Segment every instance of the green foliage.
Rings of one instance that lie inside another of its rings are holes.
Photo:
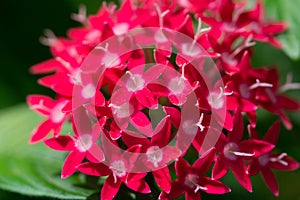
[[[283,45],[283,49],[287,55],[291,58],[295,60],[299,60],[300,56],[300,20],[299,16],[300,0],[286,1],[288,0],[264,0],[266,11],[268,18],[277,20],[286,21],[288,24],[288,29],[286,32],[279,36],[279,38]]]
[[[11,191],[32,196],[39,196],[63,199],[85,199],[96,191],[82,187],[84,184],[84,180],[81,180],[79,176],[75,176],[61,181],[60,174],[61,167],[65,155],[60,152],[56,152],[48,149],[42,144],[29,145],[28,142],[29,135],[33,127],[42,119],[26,107],[26,105],[22,105],[14,108],[3,110],[0,113],[0,167],[0,188]],[[67,126],[65,129],[69,129]]]

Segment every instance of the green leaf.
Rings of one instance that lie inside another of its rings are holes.
[[[28,141],[30,134],[33,129],[42,119],[32,111],[28,109],[26,105],[23,105],[0,111],[0,179],[0,188],[6,190],[32,196],[39,196],[63,199],[85,199],[96,191],[81,187],[85,182],[78,176],[73,176],[65,180],[61,180],[60,175],[60,171],[64,160],[65,154],[61,152],[56,152],[49,149],[42,144],[29,145]],[[71,127],[64,127],[65,130],[69,130]]]
[[[288,23],[288,29],[286,32],[279,36],[279,40],[282,42],[284,51],[291,59],[298,60],[300,57],[300,20],[299,16],[300,0],[289,1],[283,0],[264,0],[266,9],[266,13],[269,19],[285,21]]]

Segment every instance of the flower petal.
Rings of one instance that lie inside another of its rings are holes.
[[[131,189],[137,192],[144,193],[144,194],[146,193],[150,193],[151,191],[150,187],[149,186],[145,180],[141,179],[137,181],[135,181],[125,182],[126,186]]]
[[[280,162],[270,162],[270,167],[278,170],[286,171],[295,170],[299,168],[299,163],[291,157],[290,156],[286,156],[282,158],[282,161],[286,163],[287,164],[283,164]],[[278,154],[272,154],[272,156],[270,157],[276,158],[280,155]]]
[[[212,173],[212,178],[215,179],[219,179],[226,175],[228,171],[229,167],[229,164],[227,160],[225,159],[223,154],[221,154],[217,159],[213,168]]]
[[[101,191],[101,195],[100,199],[103,200],[112,200],[114,198],[118,191],[122,183],[120,179],[117,179],[117,181],[115,184],[114,178],[111,174],[105,181]]]
[[[165,113],[168,115],[170,115],[171,124],[177,129],[178,129],[181,121],[181,114],[179,110],[173,107],[164,106],[163,108]]]
[[[41,95],[29,95],[26,100],[30,108],[41,114],[45,116],[49,116],[50,115],[50,111],[55,105],[55,101],[49,97]]]
[[[97,144],[93,144],[89,150],[87,152],[86,156],[89,161],[94,162],[103,162],[105,158],[104,155],[103,151],[102,150]]]
[[[240,111],[237,111],[235,114],[233,130],[230,132],[229,132],[228,136],[228,140],[234,142],[238,142],[242,139],[244,131],[244,124],[242,116]]]
[[[171,178],[170,173],[168,167],[165,167],[158,170],[152,172],[155,180],[158,185],[164,192],[169,193],[171,189]]]
[[[222,194],[227,193],[231,191],[232,190],[225,185],[219,181],[211,179],[211,178],[206,177],[202,177],[201,180],[202,186],[208,188],[204,192],[211,194]]]
[[[52,124],[51,120],[46,120],[43,122],[38,126],[36,128],[33,132],[31,136],[30,141],[31,144],[34,143],[38,142],[44,139],[45,139],[45,138],[53,128],[53,124]]]
[[[246,167],[242,160],[240,159],[239,159],[234,162],[237,162],[231,165],[232,169],[232,171],[234,175],[238,181],[244,188],[250,192],[252,192],[252,185],[249,177],[247,173],[246,172]]]
[[[144,106],[147,108],[151,108],[153,109],[157,108],[158,104],[158,100],[157,99],[153,94],[148,88],[143,88],[145,89],[140,90],[136,92],[135,91],[135,96],[138,101]]]
[[[73,150],[75,146],[74,142],[70,136],[66,135],[67,136],[61,136],[48,139],[44,141],[45,145],[46,145],[51,148],[58,151],[69,151]]]
[[[252,156],[257,157],[258,157],[262,155],[263,154],[270,152],[275,147],[274,145],[262,140],[252,139],[248,139],[250,140],[245,140],[241,142],[240,143],[239,145],[240,151],[249,153],[253,153],[254,155]]]
[[[72,175],[76,170],[76,168],[81,162],[84,158],[85,157],[85,153],[84,152],[80,152],[76,150],[74,151],[72,151],[67,157],[64,163],[62,170],[61,178],[63,179],[68,177]]]
[[[253,176],[259,173],[260,171],[260,167],[259,163],[257,159],[253,159],[249,164],[247,168],[247,174],[248,172],[249,176]]]
[[[171,129],[170,116],[167,116],[161,120],[155,129],[154,132],[151,142],[154,145],[158,145],[159,147],[163,147],[167,145],[168,144],[170,139]]]
[[[191,192],[186,191],[185,194],[185,200],[201,200],[200,194],[198,191],[197,193]]]
[[[143,134],[147,136],[151,137],[153,133],[152,126],[149,119],[148,118],[145,114],[139,111],[132,115],[132,118],[131,116],[130,121],[135,128]]]
[[[261,173],[266,184],[271,191],[275,196],[278,196],[279,194],[279,190],[277,182],[275,177],[273,173],[270,169],[266,168],[262,169]]]
[[[189,163],[183,158],[179,158],[177,162],[175,162],[175,167],[176,175],[179,177],[184,177],[188,172],[188,171],[190,168],[191,167]]]
[[[195,161],[193,165],[191,166],[195,169],[200,173],[203,174],[207,173],[207,172],[209,169],[210,168],[215,156],[215,148],[212,148]]]
[[[176,180],[172,183],[171,188],[171,190],[169,194],[164,192],[161,193],[159,197],[159,199],[164,200],[170,200],[174,199],[178,197],[184,193],[184,189],[182,185],[182,183],[177,180]]]
[[[81,172],[82,173],[93,176],[106,176],[110,174],[111,174],[111,170],[105,165],[101,163],[97,163],[88,162],[84,163],[83,163],[77,166],[77,170]]]
[[[280,126],[280,121],[276,121],[268,130],[264,138],[264,140],[270,143],[275,145],[277,142],[279,136]]]

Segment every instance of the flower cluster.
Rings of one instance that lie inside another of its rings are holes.
[[[80,27],[69,29],[67,38],[56,37],[50,30],[45,31],[45,37],[41,38],[41,42],[50,47],[53,58],[33,66],[30,71],[35,74],[49,74],[38,80],[40,84],[51,89],[57,94],[55,99],[41,95],[29,95],[27,101],[31,109],[47,118],[34,130],[30,139],[30,143],[43,142],[51,149],[69,152],[63,165],[61,177],[66,178],[78,171],[85,174],[95,176],[108,176],[101,190],[101,199],[113,199],[122,184],[134,191],[147,194],[152,192],[145,178],[150,172],[161,191],[159,199],[173,199],[183,194],[189,199],[200,199],[200,193],[223,194],[232,191],[219,180],[231,169],[239,184],[251,193],[252,189],[250,178],[260,172],[271,191],[278,196],[278,187],[271,168],[282,170],[296,170],[300,165],[285,153],[273,154],[279,133],[280,120],[287,129],[291,129],[292,125],[285,110],[300,111],[300,103],[283,94],[286,90],[298,88],[300,84],[294,83],[288,78],[287,83],[281,86],[276,68],[254,68],[251,64],[252,47],[256,41],[266,42],[278,48],[282,45],[274,37],[286,29],[286,24],[265,20],[263,4],[259,0],[251,8],[246,1],[222,0],[204,0],[200,3],[195,0],[125,0],[120,6],[104,3],[97,14],[87,17],[85,8],[81,7],[78,14],[73,14],[72,18],[83,25]],[[261,140],[256,130],[257,109],[264,109],[280,117]],[[193,161],[187,159],[187,153],[192,147],[201,155]],[[209,71],[203,58],[208,58],[215,63],[216,71]],[[62,133],[62,126],[66,123],[72,123],[73,133]],[[248,120],[249,137],[244,129],[243,114]],[[180,34],[191,38],[191,43],[180,42]],[[148,30],[141,35],[133,34],[132,30]],[[159,117],[152,114],[161,110]],[[150,47],[144,48],[148,43],[155,44]],[[177,176],[170,177],[173,170]],[[219,80],[210,80],[217,76]],[[208,173],[212,167],[212,176]]]

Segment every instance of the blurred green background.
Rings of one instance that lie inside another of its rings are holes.
[[[40,86],[36,82],[39,76],[33,76],[29,74],[29,66],[35,64],[51,57],[48,48],[40,44],[38,39],[42,34],[44,29],[49,28],[58,36],[65,36],[66,30],[71,27],[80,25],[70,19],[71,13],[77,12],[80,4],[85,4],[88,9],[88,13],[95,13],[102,2],[98,0],[42,0],[44,1],[32,0],[25,1],[19,0],[2,0],[0,3],[0,19],[1,23],[0,40],[0,60],[1,64],[0,83],[0,114],[5,112],[6,108],[23,103],[27,95],[32,93],[54,95],[51,91]],[[203,195],[203,199],[266,199],[270,200],[274,199],[291,200],[296,199],[300,200],[300,174],[299,170],[295,172],[276,172],[280,188],[280,197],[276,198],[270,193],[259,176],[253,178],[254,192],[250,194],[243,190],[232,176],[226,176],[223,181],[231,187],[233,192],[227,195],[223,195],[219,196],[215,195]],[[287,72],[292,72],[294,76],[294,80],[300,82],[300,60],[292,60],[282,51],[271,47],[265,44],[259,44],[254,48],[255,52],[253,62],[253,66],[270,65],[275,64],[279,66],[280,72],[284,81]],[[290,114],[295,128],[291,131],[287,131],[282,128],[278,150],[286,152],[300,161],[300,113]],[[258,129],[263,133],[276,118],[268,113],[260,111]],[[44,198],[30,197],[0,190],[0,200],[13,199],[46,199]],[[273,4],[267,1],[270,8],[268,14],[271,16],[279,16],[280,19],[285,17],[279,14],[274,11]],[[291,91],[290,95],[300,100],[300,91]],[[23,126],[21,121],[20,124],[15,124],[15,126]],[[299,46],[300,40],[296,40],[297,45]],[[1,134],[10,134],[5,132],[1,132]],[[279,0],[274,0],[274,2],[279,2]],[[293,16],[298,20],[297,16]]]

